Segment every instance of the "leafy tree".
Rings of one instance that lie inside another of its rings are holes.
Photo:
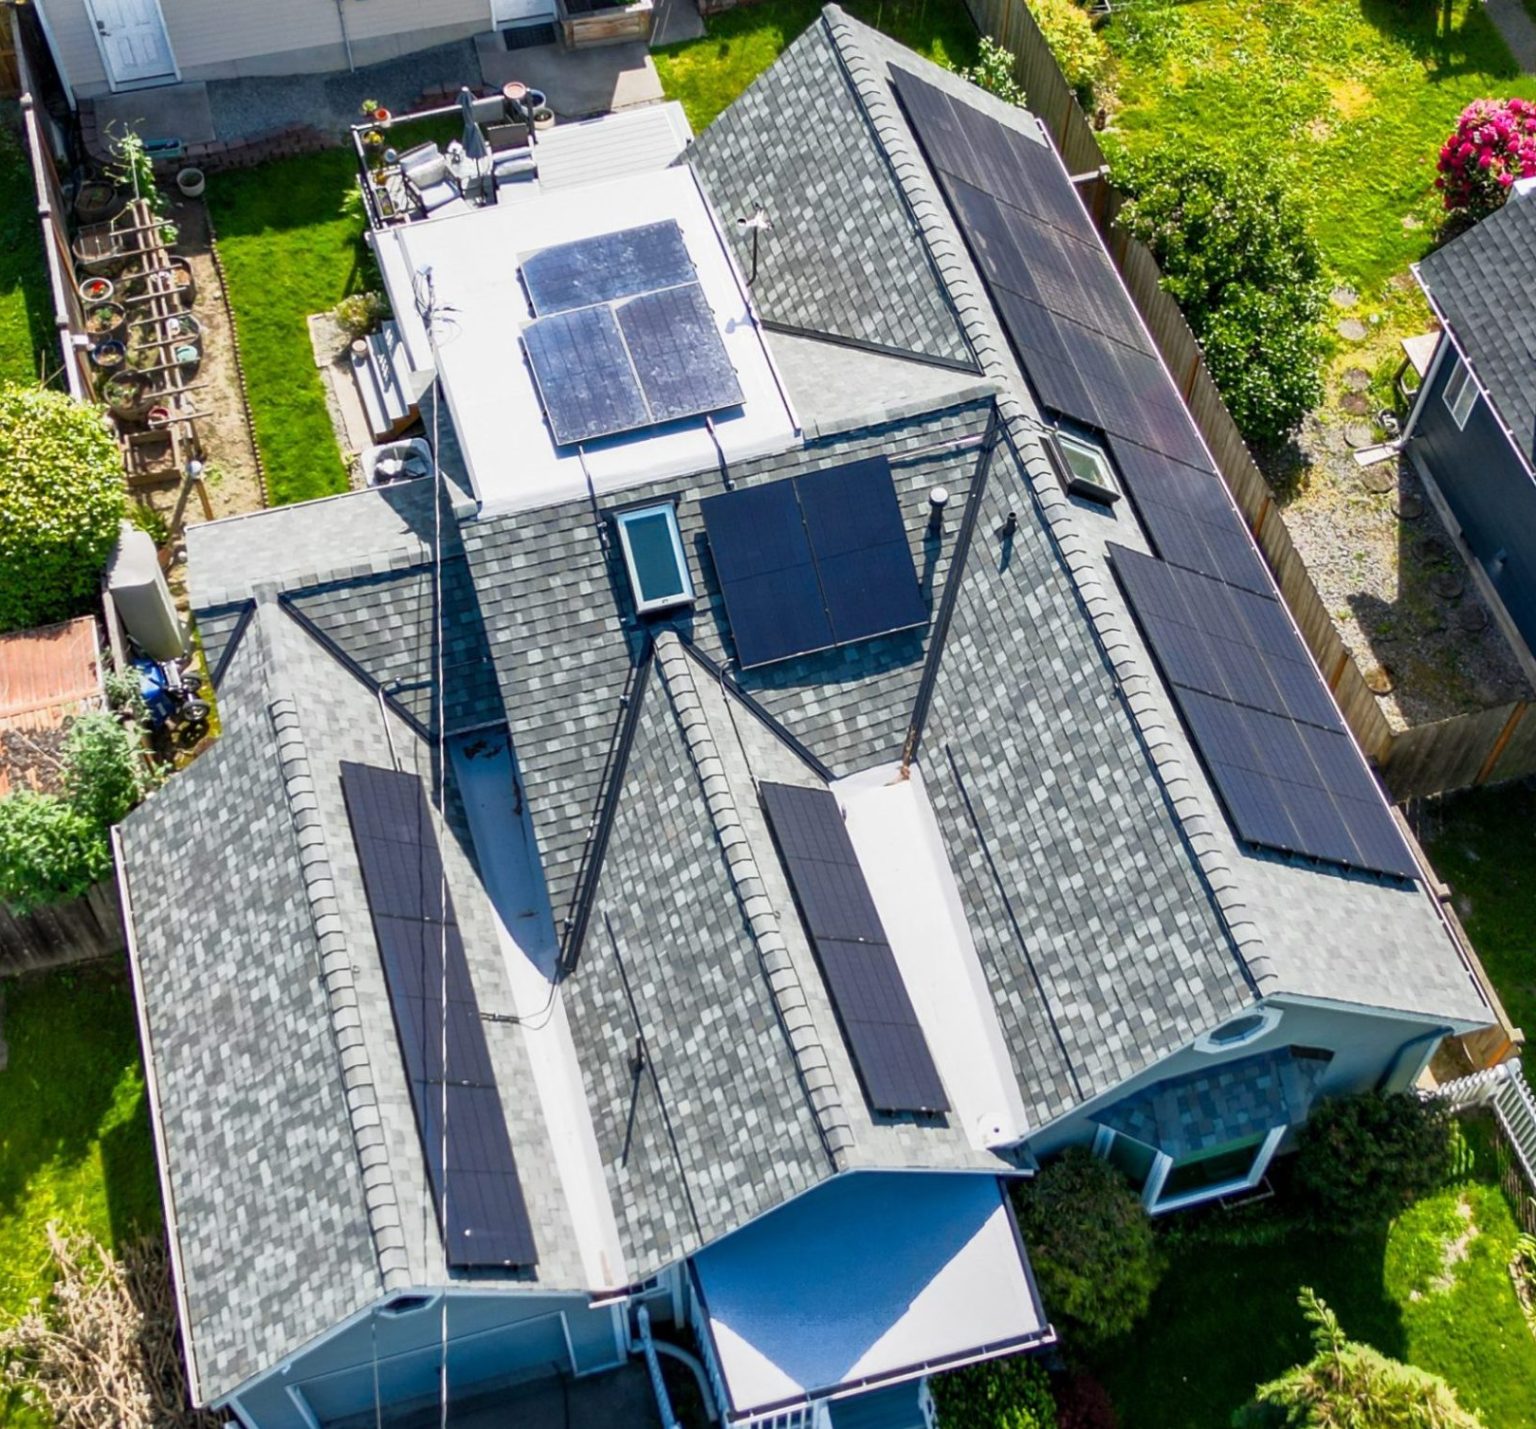
[[[82,894],[110,871],[112,860],[105,829],[64,800],[50,794],[21,789],[0,800],[0,900],[21,915],[47,904],[69,900]]]
[[[981,1363],[934,1377],[931,1384],[940,1429],[1057,1429],[1058,1421],[1047,1374],[1035,1360],[1020,1356]]]
[[[1387,1221],[1414,1200],[1442,1185],[1450,1174],[1454,1158],[1452,1121],[1441,1106],[1408,1093],[1370,1093],[1327,1101],[1314,1110],[1300,1134],[1294,1169],[1298,1186],[1312,1203],[1314,1215],[1321,1224],[1340,1229],[1360,1228]]]
[[[9,385],[0,388],[0,630],[23,628],[67,616],[95,592],[102,571],[116,541],[125,501],[122,467],[117,447],[98,409],[77,404],[61,393]]]
[[[1536,102],[1518,98],[1505,100],[1479,99],[1464,108],[1453,131],[1440,150],[1435,187],[1442,193],[1444,209],[1476,222],[1502,206],[1517,178],[1536,176]]]
[[[1163,286],[1177,301],[1203,349],[1207,365],[1236,423],[1248,440],[1265,445],[1282,440],[1320,400],[1323,344],[1320,323],[1325,301],[1319,250],[1280,185],[1251,164],[1209,151],[1167,151],[1116,165],[1113,182],[1129,197],[1118,217],[1122,226],[1151,249],[1163,272]]]
[[[1314,1358],[1256,1389],[1254,1399],[1232,1417],[1235,1429],[1485,1429],[1480,1417],[1460,1407],[1451,1388],[1438,1376],[1391,1359],[1369,1346],[1348,1340],[1332,1310],[1309,1288],[1303,1287],[1298,1300],[1313,1329]]]
[[[1074,0],[1027,0],[1028,6],[1064,77],[1084,109],[1091,106],[1098,88],[1108,73],[1110,62],[1108,47],[1085,9]]]
[[[1020,1188],[1015,1198],[1020,1225],[1048,1310],[1071,1321],[1087,1340],[1107,1339],[1127,1331],[1145,1314],[1162,1270],[1150,1223],[1139,1197],[1116,1168],[1081,1146],[1070,1149]]]
[[[1004,47],[989,37],[982,36],[976,64],[958,70],[960,77],[989,92],[1008,103],[1022,107],[1026,104],[1026,93],[1015,77],[1015,63],[1013,55]]]

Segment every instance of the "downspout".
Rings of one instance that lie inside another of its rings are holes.
[[[1375,1091],[1384,1091],[1391,1083],[1409,1053],[1427,1044],[1434,1044],[1452,1033],[1452,1028],[1442,1026],[1408,1040],[1399,1047],[1375,1086]]]
[[[345,16],[345,6],[346,0],[336,0],[336,6],[341,36],[346,54],[349,72],[356,73],[356,67],[347,24]]]
[[[658,1347],[651,1334],[648,1308],[641,1304],[636,1315],[641,1347],[650,1377],[654,1394],[663,1423],[663,1429],[681,1429],[672,1409],[662,1374],[657,1352]]]

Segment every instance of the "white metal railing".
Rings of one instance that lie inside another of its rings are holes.
[[[648,1308],[642,1304],[636,1315],[643,1355],[664,1429],[678,1429],[678,1422],[673,1411],[652,1336]]]

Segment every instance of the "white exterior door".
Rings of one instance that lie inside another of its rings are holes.
[[[178,74],[158,0],[87,0],[110,81],[114,89],[174,81]]]
[[[553,0],[491,0],[491,13],[493,26],[497,27],[527,21],[553,18],[555,11]]]

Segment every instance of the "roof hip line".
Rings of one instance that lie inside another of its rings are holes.
[[[790,1044],[801,1079],[832,1160],[841,1170],[842,1158],[854,1145],[851,1123],[840,1096],[805,995],[762,878],[704,708],[687,651],[676,632],[660,632],[654,646],[657,668],[681,728],[719,839],[730,876],[756,943],[768,985]]]
[[[304,882],[320,956],[320,973],[334,1035],[350,1123],[364,1186],[367,1213],[384,1292],[394,1291],[411,1283],[404,1234],[359,1009],[350,951],[335,897],[335,880],[295,698],[281,694],[269,703],[287,804],[293,821]]]

